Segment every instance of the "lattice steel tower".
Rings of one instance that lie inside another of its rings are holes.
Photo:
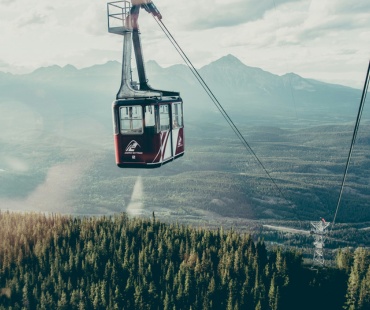
[[[328,232],[327,231],[328,226],[329,228],[330,223],[326,222],[323,218],[320,221],[316,222],[311,222],[312,227],[311,229],[311,233],[314,237],[314,244],[315,248],[313,258],[313,263],[321,266],[324,266],[325,262],[324,256],[324,252],[325,240]]]

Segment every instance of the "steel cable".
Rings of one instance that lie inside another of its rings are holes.
[[[369,78],[370,68],[370,60],[369,63],[366,76],[364,85],[361,99],[359,108],[355,125],[351,143],[344,172],[343,179],[342,179],[340,191],[336,207],[335,215],[334,216],[330,231],[332,231],[335,224],[341,201],[343,193],[345,183],[352,155],[358,132],[361,119],[364,106],[366,100],[366,96],[368,91],[370,76]]]

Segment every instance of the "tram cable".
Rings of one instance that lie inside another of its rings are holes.
[[[202,77],[192,63],[183,50],[179,45],[168,29],[161,20],[157,18],[153,15],[153,17],[166,36],[177,51],[188,67],[200,84],[222,115],[237,136],[243,145],[253,156],[262,168],[268,177],[280,194],[284,200],[290,203],[282,191],[257,155],[237,127],[223,107]]]
[[[347,160],[341,185],[340,191],[338,199],[335,213],[334,218],[332,222],[331,229],[330,231],[332,231],[335,224],[336,219],[340,205],[343,192],[346,179],[348,172],[349,166],[351,159],[353,150],[356,140],[362,115],[363,110],[366,99],[366,97],[368,90],[370,78],[370,60],[369,63],[366,76],[362,94],[359,108],[355,125],[354,129],[351,143]]]

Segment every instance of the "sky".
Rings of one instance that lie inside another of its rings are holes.
[[[358,88],[362,89],[370,56],[370,0],[229,0],[225,1],[215,0],[154,0],[163,17],[163,22],[180,45],[194,65],[199,68],[231,53],[248,66],[257,67],[278,75],[293,72],[304,77]],[[100,0],[57,1],[39,0],[0,0],[0,72],[27,73],[41,67],[56,65],[63,66],[71,64],[78,68],[83,68],[113,60],[122,61],[122,37],[107,32],[107,2]],[[139,21],[145,60],[154,60],[163,67],[184,63],[151,16],[142,9]]]

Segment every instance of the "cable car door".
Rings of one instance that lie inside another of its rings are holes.
[[[172,112],[172,128],[171,132],[172,144],[172,153],[174,157],[184,152],[184,142],[183,125],[183,121],[182,102],[176,102],[172,104],[171,108]]]
[[[173,157],[172,148],[172,137],[170,127],[170,113],[169,104],[162,104],[164,105],[160,105],[159,111],[160,117],[160,131],[161,139],[162,147],[161,145],[162,151],[162,157],[163,161],[167,161]]]

